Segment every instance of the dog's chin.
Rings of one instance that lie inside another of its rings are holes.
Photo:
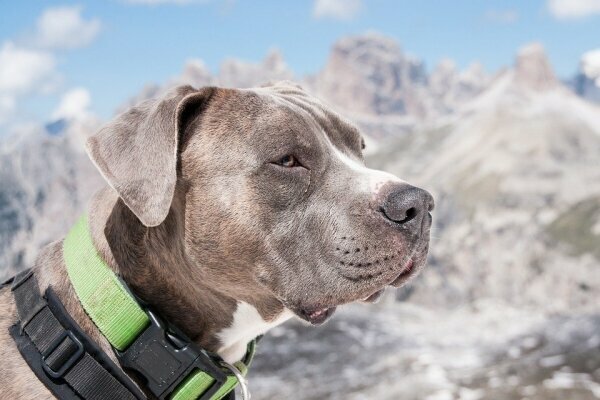
[[[387,280],[383,281],[378,278],[373,279],[373,281],[378,280],[378,282],[373,282],[363,281],[359,288],[354,292],[348,292],[341,298],[337,301],[330,299],[323,301],[316,300],[311,304],[297,304],[291,307],[291,302],[282,301],[297,317],[313,325],[320,325],[327,321],[336,311],[337,306],[353,302],[376,303],[380,300],[388,287],[399,288],[418,275],[423,268],[427,255],[427,244],[424,249],[403,264],[397,275],[388,276]]]
[[[390,286],[398,289],[419,273],[424,263],[423,257],[419,257],[408,261],[398,276],[388,283],[374,291],[365,297],[360,297],[353,300],[372,304],[378,302],[385,292],[386,288]],[[313,325],[321,325],[331,317],[336,310],[337,306],[322,307],[320,306],[312,306],[308,307],[300,307],[292,308],[292,310],[297,316]],[[340,305],[349,302],[348,300],[340,301]]]
[[[336,310],[336,305],[331,307],[303,307],[297,308],[292,310],[296,315],[303,320],[308,322],[313,325],[321,325],[326,321],[333,315]]]

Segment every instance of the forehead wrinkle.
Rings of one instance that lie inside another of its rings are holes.
[[[255,94],[269,102],[290,111],[290,116],[298,117],[304,123],[308,124],[308,128],[315,133],[319,132],[316,136],[317,140],[325,145],[327,152],[344,154],[350,159],[355,157],[362,162],[362,137],[356,127],[347,120],[330,110],[317,99],[298,89],[288,91],[275,87],[253,89]]]
[[[347,146],[352,151],[361,148],[361,136],[357,128],[353,126],[350,122],[325,107],[316,99],[309,96],[290,96],[286,95],[281,97],[308,113],[319,127],[321,127],[330,140],[339,144],[339,148],[343,144]],[[351,143],[348,143],[349,139],[351,139]]]
[[[285,99],[286,103],[283,106],[297,113],[305,115],[312,124],[315,131],[320,133],[319,138],[319,142],[323,143],[327,153],[336,158],[341,160],[345,164],[347,164],[356,169],[366,168],[352,158],[353,153],[351,150],[349,156],[343,146],[338,146],[333,142],[330,134],[325,128],[326,124],[322,123],[319,123],[318,115],[321,110],[303,106],[302,102],[296,102],[297,98]],[[321,121],[326,121],[326,113],[322,113],[322,117]],[[315,111],[314,113],[310,111]]]
[[[317,132],[323,132],[322,126],[307,109],[294,102],[290,101],[290,99],[280,95],[278,93],[264,92],[264,91],[259,94],[265,96],[276,105],[277,112],[281,112],[286,115],[286,117],[294,120],[294,122],[298,122],[307,129],[301,129],[302,131]],[[302,135],[298,135],[297,139],[302,139]],[[290,126],[286,127],[290,129]]]

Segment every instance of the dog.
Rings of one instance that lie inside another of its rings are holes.
[[[248,342],[294,316],[316,326],[328,319],[339,305],[357,301],[375,301],[387,286],[401,287],[425,266],[434,201],[430,194],[390,174],[365,167],[363,157],[364,141],[358,129],[300,87],[287,81],[271,85],[252,89],[176,87],[159,99],[146,101],[116,117],[88,140],[86,146],[88,154],[109,185],[94,195],[88,210],[89,230],[98,253],[136,294],[203,348],[217,353],[230,364],[243,357]],[[12,293],[6,286],[0,292],[0,388],[4,399],[54,398],[25,363],[8,331],[18,318]],[[78,325],[114,360],[111,346],[83,310],[66,273],[61,240],[44,247],[33,266],[41,292],[50,286]]]

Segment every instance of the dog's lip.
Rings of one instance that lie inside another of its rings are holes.
[[[401,269],[399,274],[395,275],[391,280],[381,282],[379,286],[373,288],[372,291],[368,292],[359,297],[357,296],[354,301],[359,301],[367,303],[375,303],[380,299],[384,292],[386,287],[390,286],[396,288],[400,287],[414,276],[419,269],[417,265],[419,262],[419,256],[408,259],[404,264]],[[372,273],[366,278],[359,279],[355,277],[350,277],[346,275],[342,274],[344,278],[354,281],[360,280],[364,281],[369,280],[375,280],[384,272],[382,271],[376,273]]]
[[[368,296],[362,299],[361,301],[367,303],[376,303],[378,302],[385,291],[385,288],[381,288],[383,289],[380,289]]]
[[[414,259],[409,259],[402,269],[399,275],[396,276],[393,280],[389,282],[386,286],[391,286],[397,288],[401,286],[412,276],[415,271],[415,263]],[[385,291],[385,286],[384,288],[379,289],[361,300],[362,302],[371,303],[377,303]]]
[[[295,314],[313,325],[319,325],[323,323],[332,316],[336,309],[336,305],[331,307],[302,307],[295,311]]]
[[[400,273],[394,280],[389,283],[389,286],[399,287],[407,281],[412,276],[416,269],[415,267],[415,263],[414,259],[410,259],[405,265]]]

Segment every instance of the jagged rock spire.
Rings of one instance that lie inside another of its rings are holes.
[[[524,87],[536,90],[545,90],[556,86],[558,82],[546,54],[543,46],[539,43],[531,43],[521,48],[517,55],[515,63],[515,79],[516,83]]]

